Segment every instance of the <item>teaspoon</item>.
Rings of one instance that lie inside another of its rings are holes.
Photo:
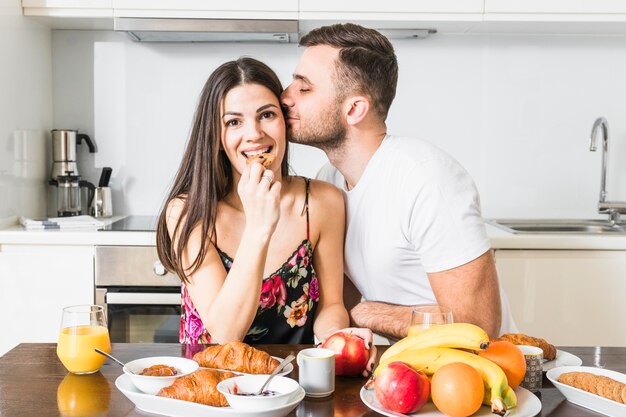
[[[97,348],[93,349],[98,353],[105,356],[110,359],[114,361],[123,367],[127,366],[122,362],[116,358],[109,354]],[[132,374],[134,374],[134,373],[130,368],[126,367],[127,371]]]
[[[261,395],[263,391],[272,379],[281,371],[285,368],[285,366],[292,362],[295,358],[294,354],[290,354],[278,365],[269,377],[257,392],[252,395]]]

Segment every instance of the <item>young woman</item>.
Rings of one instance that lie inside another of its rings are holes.
[[[182,312],[180,332],[180,343],[223,343],[239,339],[249,343],[313,343],[314,335],[322,341],[331,334],[349,326],[348,314],[342,302],[344,215],[344,205],[341,193],[328,183],[288,176],[286,126],[279,98],[283,89],[275,73],[264,64],[251,58],[241,58],[222,65],[212,73],[205,85],[197,108],[190,138],[172,188],[158,222],[157,247],[160,259],[167,269],[176,272],[182,280]],[[265,168],[254,156],[263,153],[275,160]],[[371,344],[371,332],[360,328],[367,342]]]

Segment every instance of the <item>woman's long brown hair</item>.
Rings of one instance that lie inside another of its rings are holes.
[[[232,175],[232,165],[225,152],[220,151],[222,126],[221,115],[221,104],[227,93],[235,87],[246,84],[259,84],[271,90],[279,100],[283,89],[277,75],[264,63],[249,57],[242,57],[237,60],[224,63],[211,74],[204,86],[195,114],[191,133],[172,187],[159,216],[156,234],[158,256],[165,268],[177,274],[183,282],[189,282],[189,278],[201,265],[206,255],[208,246],[216,241],[216,229],[217,205],[234,187]],[[198,225],[206,238],[202,240],[200,250],[191,264],[185,267],[183,263],[183,254],[192,232]],[[167,209],[171,201],[178,198],[182,199],[183,207],[172,235],[168,234],[167,221]],[[282,176],[288,175],[288,148],[287,143],[281,167]]]

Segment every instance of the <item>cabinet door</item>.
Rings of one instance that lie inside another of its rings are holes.
[[[513,316],[521,332],[534,336],[545,338],[554,344],[565,346],[626,346],[626,251],[570,251],[548,250],[496,250],[496,263],[500,279],[509,301]]]
[[[185,0],[113,0],[114,13],[116,17],[191,18],[255,19],[263,18],[276,19],[297,19],[298,3],[294,0],[277,0],[269,1],[247,0],[229,1]]]
[[[275,11],[298,11],[298,5],[296,1],[290,0],[276,0],[263,2],[256,0],[241,0],[226,2],[199,0],[113,0],[113,8],[120,8],[153,9],[190,10],[238,10],[243,11],[252,10]]]
[[[112,0],[22,0],[23,7],[31,7],[54,8],[80,8],[84,9],[97,8],[112,8]]]
[[[0,327],[2,334],[0,341],[0,356],[21,342],[56,342],[60,324],[62,307],[70,305],[83,304],[94,304],[93,246],[45,246],[23,245],[0,245]]]
[[[553,13],[560,14],[579,13],[577,14],[596,13],[608,14],[617,13],[626,13],[626,3],[622,0],[485,0],[485,13]]]
[[[24,16],[41,16],[83,18],[97,18],[112,17],[113,13],[112,4],[112,0],[22,0],[23,12]]]
[[[324,12],[385,13],[483,13],[483,0],[415,0],[411,1],[401,0],[373,1],[375,0],[362,0],[356,3],[351,0],[300,0],[300,12]]]

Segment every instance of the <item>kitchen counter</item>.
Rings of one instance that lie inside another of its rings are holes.
[[[107,362],[99,373],[83,376],[75,376],[67,373],[55,354],[56,344],[31,344],[21,344],[0,358],[0,392],[2,396],[0,403],[0,415],[13,417],[28,416],[57,416],[61,414],[61,408],[74,407],[74,412],[66,415],[95,416],[117,416],[140,417],[145,415],[115,387],[115,379],[122,374],[121,366]],[[379,416],[360,401],[359,391],[366,379],[360,378],[337,377],[336,390],[332,396],[319,399],[306,398],[289,416]],[[124,361],[150,356],[185,356],[202,348],[198,345],[158,344],[112,344],[112,354]],[[620,372],[626,372],[626,347],[613,348],[585,347],[568,348],[563,349],[581,358],[585,366],[600,366]],[[539,416],[591,417],[600,415],[568,402],[544,376],[543,387],[538,395],[542,403],[542,410]],[[310,346],[302,345],[260,345],[260,348],[280,358]],[[298,374],[297,363],[289,376],[297,380]],[[387,348],[382,346],[378,350],[379,354]]]
[[[20,225],[15,225],[0,230],[0,244],[51,245],[68,245],[91,246],[101,245],[140,246],[156,246],[156,237],[155,232],[139,231],[111,231],[91,229],[27,230]],[[122,215],[104,220],[105,224],[109,224],[121,219]]]
[[[152,246],[156,244],[155,232],[123,231],[69,230],[26,230],[19,225],[0,229],[0,244],[62,245],[110,245],[133,246]],[[487,232],[494,249],[546,249],[577,250],[626,250],[626,235],[594,235],[556,234],[512,234],[487,223]],[[121,218],[117,217],[109,220],[114,221]]]
[[[492,248],[497,249],[537,249],[580,250],[626,250],[626,235],[610,235],[604,234],[600,235],[566,234],[513,234],[490,224],[486,224],[487,232],[492,244]]]

